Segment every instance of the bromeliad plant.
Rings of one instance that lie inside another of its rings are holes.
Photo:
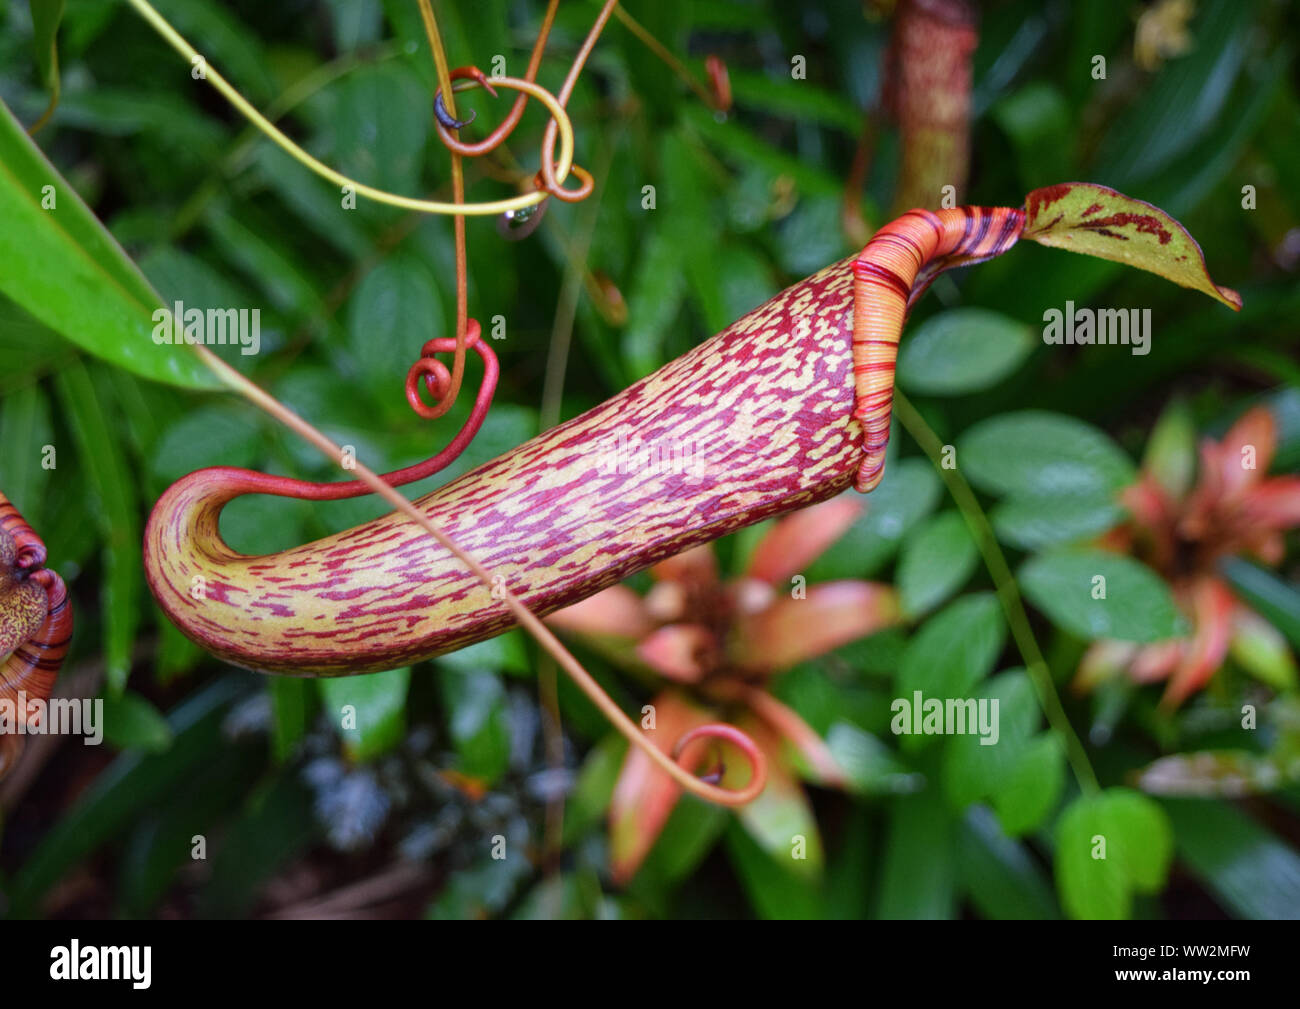
[[[1162,704],[1171,709],[1204,688],[1229,655],[1272,688],[1284,691],[1296,688],[1296,670],[1282,634],[1236,595],[1223,569],[1239,557],[1276,567],[1284,553],[1283,535],[1300,524],[1300,476],[1268,476],[1277,445],[1276,422],[1267,407],[1250,408],[1219,440],[1206,439],[1200,444],[1198,461],[1193,429],[1184,407],[1174,405],[1154,430],[1142,470],[1121,496],[1132,517],[1103,537],[1103,545],[1138,557],[1166,578],[1191,627],[1191,635],[1144,645],[1103,639],[1094,643],[1080,663],[1075,687],[1086,692],[1116,676],[1126,676],[1139,685],[1166,681]]]
[[[643,599],[625,585],[614,586],[549,616],[548,623],[607,654],[615,663],[634,673],[648,672],[666,682],[646,711],[642,724],[653,744],[665,750],[683,733],[714,720],[718,711],[738,712],[737,724],[758,742],[766,760],[769,784],[760,798],[738,811],[741,821],[764,847],[782,849],[789,839],[773,834],[792,831],[814,839],[818,836],[798,778],[828,787],[844,787],[847,778],[826,744],[796,712],[769,692],[769,683],[780,673],[902,619],[897,593],[888,585],[849,580],[808,585],[799,573],[845,533],[863,511],[852,499],[838,497],[779,519],[756,546],[740,578],[722,583],[712,547],[698,546],[649,569],[655,585]],[[652,765],[641,750],[632,749],[624,759],[610,806],[611,869],[617,883],[634,876],[664,827],[681,794],[679,786]]]

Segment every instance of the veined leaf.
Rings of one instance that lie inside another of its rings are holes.
[[[1087,183],[1067,183],[1036,189],[1027,195],[1025,225],[1022,237],[1047,245],[1125,264],[1157,274],[1181,286],[1203,292],[1237,311],[1243,303],[1238,292],[1211,281],[1201,247],[1176,220],[1152,205],[1123,195],[1108,187]]]
[[[1163,640],[1185,634],[1188,629],[1165,583],[1151,569],[1131,558],[1095,549],[1063,549],[1036,555],[1022,567],[1018,577],[1026,597],[1060,628],[1088,640],[1103,638],[1143,642]]]
[[[153,343],[153,312],[162,306],[161,300],[118,244],[22,129],[7,107],[0,103],[0,204],[5,207],[5,224],[0,230],[0,289],[36,318],[94,355],[148,378],[194,388],[213,388],[220,383],[186,347]]]
[[[1084,919],[1125,919],[1130,916],[1133,892],[1156,893],[1163,887],[1173,854],[1173,832],[1165,812],[1150,798],[1127,788],[1112,788],[1095,795],[1080,796],[1063,814],[1057,824],[1056,877],[1062,904],[1072,917]]]

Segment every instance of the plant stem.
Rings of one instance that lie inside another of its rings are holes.
[[[956,468],[945,468],[941,463],[943,443],[901,391],[895,388],[893,409],[900,422],[934,464],[960,511],[978,547],[995,586],[997,594],[1047,721],[1064,743],[1067,757],[1080,788],[1087,794],[1096,793],[1101,787],[1082,743],[1069,721],[1053,682],[1047,663],[1035,639],[1017,584],[985,513],[969,484]]]
[[[202,68],[202,78],[222,94],[239,113],[298,162],[316,174],[341,187],[349,187],[355,194],[385,204],[432,214],[491,216],[532,206],[547,198],[547,193],[539,190],[504,200],[460,204],[418,199],[395,194],[369,186],[342,174],[310,155],[268,120],[160,15],[147,0],[126,0],[194,69]],[[566,176],[571,165],[573,146],[572,124],[563,107],[550,92],[530,82],[509,78],[494,79],[496,86],[504,86],[526,93],[545,105],[556,124],[560,139],[559,178]],[[449,111],[454,105],[449,87],[443,94]]]

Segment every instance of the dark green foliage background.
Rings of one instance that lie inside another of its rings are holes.
[[[535,702],[536,648],[517,634],[400,674],[328,684],[257,677],[212,661],[162,620],[142,581],[138,539],[150,505],[170,482],[200,465],[230,464],[321,480],[334,475],[314,452],[229,395],[165,388],[91,357],[0,298],[0,485],[42,534],[76,601],[78,632],[65,674],[107,692],[111,747],[63,746],[3,809],[0,884],[10,914],[234,916],[294,908],[356,880],[382,878],[408,856],[418,869],[376,905],[389,915],[1059,917],[1050,816],[1012,840],[985,804],[945,799],[940,751],[894,747],[854,797],[814,793],[828,863],[820,881],[788,875],[721,812],[684,803],[638,881],[626,892],[607,885],[602,814],[619,755],[602,720],[562,683],[568,766],[574,772],[559,868],[485,858],[490,836],[539,845],[545,798]],[[1033,246],[941,282],[916,311],[910,332],[945,310],[983,308],[1012,347],[1006,369],[982,390],[954,396],[916,384],[916,402],[945,443],[995,416],[1044,409],[1089,422],[1136,460],[1165,404],[1182,396],[1202,434],[1218,434],[1252,402],[1271,403],[1280,422],[1279,473],[1300,464],[1300,285],[1300,134],[1294,5],[1266,0],[1203,0],[1192,23],[1193,49],[1149,74],[1131,60],[1137,3],[987,2],[975,64],[970,203],[1016,206],[1029,188],[1076,179],[1107,184],[1175,214],[1204,246],[1214,279],[1243,293],[1239,317],[1155,277]],[[599,181],[587,203],[553,206],[533,238],[505,243],[491,219],[469,219],[470,315],[506,319],[502,383],[483,433],[450,472],[407,489],[418,494],[536,434],[544,379],[567,288],[578,293],[560,417],[572,417],[669,360],[794,281],[853,250],[840,227],[841,196],[865,108],[877,100],[888,24],[845,1],[656,0],[627,7],[700,76],[706,53],[725,57],[737,101],[720,120],[621,25],[610,23],[570,104],[581,162]],[[364,202],[340,215],[337,194],[244,125],[125,4],[70,0],[59,37],[62,101],[38,142],[170,303],[262,307],[262,353],[225,357],[379,471],[431,455],[465,418],[470,394],[438,424],[421,421],[404,404],[402,380],[424,341],[453,331],[452,225]],[[429,126],[433,71],[414,0],[160,1],[157,5],[259,108],[277,110],[292,137],[339,170],[398,193],[449,196],[447,156]],[[1137,897],[1134,916],[1293,917],[1300,911],[1300,787],[1242,801],[1161,801],[1173,825],[1177,863],[1159,892]],[[1105,785],[1119,785],[1161,753],[1273,744],[1232,729],[1244,677],[1231,669],[1175,719],[1157,715],[1153,690],[1067,702],[1091,755]],[[943,614],[794,669],[776,690],[823,733],[838,719],[883,737],[908,638]],[[915,445],[899,435],[892,474],[867,520],[809,576],[902,579],[896,557],[903,533],[951,507]],[[542,4],[477,0],[437,4],[451,63],[523,70]],[[370,499],[317,505],[251,497],[229,507],[222,530],[248,552],[283,549],[387,511]],[[1151,308],[1157,331],[1148,357],[1119,348],[1049,348],[1036,341],[1044,310],[1066,302]],[[0,0],[0,98],[27,124],[47,105],[26,3]],[[594,2],[565,1],[539,79],[555,89],[598,7]],[[876,137],[864,208],[873,226],[883,222],[895,188],[898,130],[886,124]],[[963,561],[964,581],[910,587],[928,612],[964,589],[959,605],[987,601],[988,575]],[[1059,685],[1067,681],[1084,646],[1040,612],[1035,625]],[[1268,584],[1278,628],[1300,627],[1295,549]],[[321,710],[362,696],[377,716],[352,739],[337,738]],[[601,316],[583,279],[591,270],[616,284],[629,310],[625,325]],[[509,148],[532,171],[545,118],[534,104]],[[491,799],[472,804],[436,778],[450,768],[495,782]],[[621,703],[635,711],[647,690],[583,654]],[[470,162],[470,198],[507,195]],[[505,105],[476,92],[462,99],[490,124]],[[1007,645],[972,680],[1022,661]],[[190,863],[192,835],[209,838],[208,862]],[[929,784],[906,797],[890,794],[917,773]],[[58,466],[46,471],[34,446],[56,445]],[[807,81],[790,79],[792,55],[807,57]],[[1108,57],[1107,80],[1090,77],[1094,53]],[[1242,186],[1255,186],[1259,209],[1242,211]],[[642,186],[655,185],[657,209],[642,209]],[[725,560],[754,542],[721,543]]]

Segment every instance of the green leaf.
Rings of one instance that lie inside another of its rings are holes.
[[[1112,788],[1095,795],[1081,796],[1065,810],[1057,824],[1055,865],[1058,889],[1063,906],[1073,918],[1117,920],[1130,917],[1133,893],[1157,893],[1164,884],[1173,854],[1173,832],[1165,812],[1153,800],[1130,789]]]
[[[1130,484],[1135,476],[1134,466],[1121,449],[1102,431],[1072,417],[1041,411],[1023,411],[995,416],[974,426],[959,441],[956,461],[970,481],[991,494],[1028,496],[1059,495],[1102,495]]]
[[[1006,836],[992,814],[985,807],[975,806],[969,809],[958,828],[957,861],[961,886],[981,913],[994,920],[1056,920],[1060,914],[1051,886],[1034,858],[1026,847]]]
[[[135,485],[122,453],[121,442],[111,434],[116,426],[103,408],[102,395],[79,360],[59,373],[56,384],[62,408],[76,441],[79,459],[92,494],[91,512],[104,541],[105,578],[100,600],[103,616],[105,673],[111,694],[121,695],[130,672],[135,635],[139,625],[139,603],[143,593],[141,535]]]
[[[163,716],[147,699],[132,691],[127,691],[119,698],[107,697],[103,699],[103,724],[104,738],[112,745],[120,749],[139,749],[149,753],[161,753],[170,748],[173,740],[172,730]]]
[[[1003,831],[1010,836],[1020,836],[1039,826],[1055,808],[1064,785],[1064,755],[1054,735],[1036,732],[1041,722],[1034,688],[1023,670],[1005,672],[985,683],[973,699],[978,703],[983,699],[994,732],[986,732],[983,722],[948,740],[944,751],[943,776],[946,795],[958,810],[984,798],[992,804]]]
[[[508,768],[510,753],[510,737],[506,706],[506,693],[497,673],[480,669],[450,669],[439,673],[438,682],[447,714],[450,733],[458,757],[457,770],[490,786],[498,780]]]
[[[531,864],[527,858],[494,858],[485,856],[467,868],[451,874],[446,887],[425,912],[426,918],[434,920],[473,920],[504,909],[531,871]]]
[[[583,762],[573,789],[566,799],[563,834],[566,847],[572,845],[596,826],[606,814],[626,753],[626,742],[615,733],[610,733],[590,749]]]
[[[310,844],[317,832],[311,809],[310,795],[299,774],[290,768],[284,768],[258,783],[251,791],[240,815],[225,831],[219,848],[211,858],[210,874],[198,897],[195,915],[202,918],[248,917],[265,882]]]
[[[267,688],[270,694],[272,714],[272,752],[275,760],[281,764],[291,756],[298,743],[306,734],[309,703],[309,680],[283,676],[268,677]]]
[[[29,0],[33,27],[33,41],[36,62],[42,83],[51,93],[50,108],[57,106],[60,90],[60,79],[57,40],[57,33],[65,11],[65,0]]]
[[[1033,349],[1037,335],[1029,326],[996,312],[979,308],[958,308],[940,313],[928,319],[902,343],[898,360],[898,381],[910,392],[931,395],[961,395],[989,388],[1016,370]]]
[[[33,383],[18,388],[0,400],[0,443],[6,449],[0,457],[0,488],[34,529],[41,530],[45,490],[51,473],[43,464],[46,457],[43,446],[53,444],[53,432],[48,401],[39,384]]]
[[[771,773],[766,787],[755,800],[736,810],[737,817],[751,837],[773,860],[794,874],[811,878],[820,877],[824,862],[823,846],[819,829],[806,795],[798,780]],[[792,857],[797,849],[800,857]]]
[[[359,67],[328,90],[336,103],[326,125],[332,128],[333,163],[343,174],[375,187],[403,195],[415,196],[432,123],[431,98],[416,73],[403,63]],[[380,208],[360,200],[356,213],[374,215],[390,212],[390,208]]]
[[[1025,185],[1038,180],[1067,177],[1070,170],[1070,149],[1074,136],[1073,117],[1068,102],[1056,87],[1042,80],[1027,84],[998,101],[990,110],[991,117],[1008,136],[1017,155],[1018,176]]]
[[[329,720],[336,726],[349,759],[356,761],[370,760],[398,745],[404,735],[406,698],[410,679],[410,667],[404,667],[373,674],[321,679],[317,681],[321,697]]]
[[[402,392],[407,372],[420,355],[424,342],[446,334],[443,308],[438,296],[436,280],[429,269],[416,256],[398,253],[388,257],[367,274],[349,299],[347,313],[347,341],[354,358],[359,363],[363,380],[377,401],[392,404],[405,416],[408,408]]]
[[[1243,605],[1234,610],[1230,654],[1232,659],[1246,671],[1274,689],[1282,692],[1295,690],[1300,679],[1295,660],[1282,633],[1263,617]]]
[[[941,603],[962,587],[970,577],[978,561],[978,549],[960,513],[954,509],[931,518],[914,529],[904,542],[900,557],[895,581],[900,592],[903,611],[911,617],[916,617]]]
[[[183,788],[176,789],[152,809],[143,810],[122,844],[117,894],[121,917],[157,918],[158,907],[180,871],[194,864],[195,836],[212,837],[219,831],[230,812],[244,797],[249,785],[261,772],[265,762],[257,747],[223,747],[219,749],[194,772]]]
[[[1260,566],[1238,558],[1229,558],[1222,563],[1221,568],[1232,587],[1240,597],[1284,634],[1294,648],[1300,649],[1300,592]]]
[[[28,312],[8,298],[0,295],[0,388],[0,395],[25,383],[38,373],[57,369],[59,361],[69,359],[76,353],[75,349],[51,329],[33,318]]]
[[[1013,496],[1002,501],[990,511],[990,520],[999,538],[1004,542],[1027,551],[1074,542],[1093,537],[1115,526],[1124,518],[1125,512],[1111,491],[1099,493],[1059,493]]]
[[[967,697],[979,682],[992,671],[1004,646],[1006,627],[1000,604],[993,593],[979,593],[962,597],[928,620],[908,644],[898,670],[897,687],[901,699],[912,705],[919,690],[924,700]],[[919,750],[933,742],[933,736],[908,734],[903,737],[903,749]],[[898,732],[906,710],[894,701],[894,729]]]
[[[826,743],[837,764],[844,770],[850,790],[864,795],[909,793],[918,789],[924,782],[923,776],[912,772],[899,758],[896,752],[875,736],[849,722],[837,720],[826,733]]]
[[[1241,309],[1241,297],[1236,291],[1212,283],[1200,246],[1178,222],[1153,205],[1125,196],[1105,186],[1086,183],[1069,183],[1036,190],[1027,195],[1024,237],[1051,246],[1129,265],[1162,276],[1181,286],[1205,293],[1236,311]]]
[[[1193,36],[1189,51],[1165,63],[1155,75],[1136,90],[1127,106],[1108,119],[1107,130],[1097,153],[1097,174],[1127,184],[1156,177],[1161,170],[1178,169],[1183,176],[1199,165],[1195,145],[1202,140],[1223,142],[1228,123],[1242,115],[1242,104],[1233,85],[1244,65],[1251,67],[1249,77],[1257,81],[1264,77],[1250,38],[1257,31],[1259,6],[1237,0],[1209,0],[1198,5],[1188,26]]]
[[[529,659],[524,639],[521,631],[511,631],[435,658],[439,666],[467,671],[485,669],[519,675],[528,675],[534,671]]]
[[[837,542],[810,565],[807,575],[810,582],[870,576],[884,566],[897,551],[908,531],[931,512],[939,500],[942,489],[940,481],[928,461],[911,457],[901,461],[893,460],[887,464],[883,481],[866,499],[865,513]]]
[[[1300,903],[1300,853],[1234,805],[1218,801],[1190,800],[1164,800],[1162,804],[1172,822],[1180,860],[1208,887],[1226,908],[1242,919],[1294,920]]]
[[[766,920],[815,920],[824,917],[821,891],[815,881],[792,872],[762,849],[739,824],[733,823],[726,832],[726,843],[731,862],[756,912]]]
[[[147,378],[195,388],[214,388],[219,382],[187,347],[153,343],[154,315],[162,303],[143,276],[74,191],[45,158],[4,105],[0,103],[0,202],[6,209],[5,225],[0,230],[0,289],[40,321],[89,352]],[[54,199],[53,209],[43,209],[42,200],[47,204]]]
[[[637,892],[658,891],[687,876],[696,869],[712,849],[731,821],[725,810],[687,795],[675,804],[663,829],[637,873],[635,880]]]
[[[955,918],[957,912],[956,823],[934,788],[921,793],[894,800],[890,813],[888,833],[882,860],[881,887],[877,897],[874,918],[890,920],[912,919],[943,920]]]
[[[1150,643],[1186,634],[1187,626],[1163,580],[1150,569],[1132,558],[1094,549],[1068,549],[1041,554],[1025,563],[1018,575],[1024,595],[1060,628],[1087,640],[1102,638]]]
[[[212,0],[169,0],[165,5],[165,14],[179,33],[192,40],[202,40],[201,49],[207,62],[214,66],[248,98],[256,102],[267,102],[277,94],[276,84],[257,32],[234,17],[229,5]],[[167,56],[175,61],[175,56],[169,52]]]
[[[153,476],[168,484],[196,469],[209,466],[250,467],[258,460],[262,446],[261,418],[250,408],[240,403],[222,405],[201,406],[183,413],[164,431],[152,454],[150,469]]]

